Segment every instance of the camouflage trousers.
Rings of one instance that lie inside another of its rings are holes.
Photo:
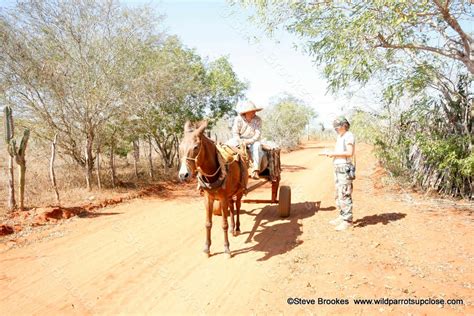
[[[349,180],[346,172],[345,171],[345,165],[339,165],[335,167],[334,177],[335,175],[335,188],[336,196],[335,196],[337,208],[340,210],[340,216],[346,221],[352,222],[353,218],[353,203],[352,198],[353,184],[353,180]]]

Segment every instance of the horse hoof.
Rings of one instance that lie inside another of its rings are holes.
[[[225,253],[227,258],[227,259],[231,259],[232,257],[232,253],[228,252],[229,253]]]
[[[233,236],[235,237],[240,235],[240,231],[233,231]]]

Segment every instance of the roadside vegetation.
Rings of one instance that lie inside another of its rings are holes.
[[[236,75],[228,59],[223,57],[212,60],[187,47],[177,37],[162,30],[162,16],[147,6],[126,7],[117,1],[45,0],[24,0],[0,13],[0,98],[2,121],[0,152],[0,167],[6,171],[0,182],[0,205],[8,211],[45,205],[69,205],[89,203],[117,194],[140,189],[158,181],[174,178],[179,159],[178,146],[185,120],[207,119],[213,131],[210,136],[220,141],[226,141],[230,135],[229,123],[236,114],[235,107],[248,85]],[[285,95],[265,111],[265,136],[285,148],[296,146],[303,131],[314,113],[301,101]]]
[[[474,60],[472,55],[473,39],[469,29],[473,22],[473,7],[469,1],[335,1],[308,2],[302,1],[231,1],[244,6],[251,6],[257,11],[254,20],[267,30],[270,36],[278,31],[287,31],[298,36],[303,44],[301,48],[311,55],[329,83],[328,91],[354,93],[365,87],[378,87],[377,99],[378,107],[372,111],[356,111],[352,113],[353,129],[364,140],[374,143],[379,159],[393,175],[402,177],[426,191],[435,191],[445,195],[470,199],[474,199],[474,101],[473,90]]]
[[[60,195],[66,189],[82,187],[87,191],[148,183],[163,177],[176,167],[178,156],[178,143],[185,120],[209,119],[211,125],[223,116],[230,114],[247,85],[237,77],[228,59],[223,57],[212,60],[187,47],[176,37],[161,30],[162,17],[148,7],[126,7],[117,1],[43,0],[18,1],[14,8],[1,10],[0,19],[0,101],[4,124],[7,120],[7,108],[12,114],[12,130],[2,132],[1,157],[2,169],[7,169],[12,157],[13,142],[21,143],[19,136],[27,128],[31,133],[29,146],[26,152],[26,182],[27,207],[43,202],[42,195],[54,192],[50,182],[51,146],[55,138],[58,158],[54,163]],[[11,210],[23,204],[16,193],[17,172],[11,172],[0,181],[1,204]],[[10,170],[21,162],[18,158]]]
[[[299,144],[305,133],[312,119],[316,118],[316,114],[312,107],[307,106],[303,101],[289,95],[284,95],[279,97],[267,108],[263,110],[262,114],[263,122],[263,137],[276,143],[283,149],[293,149]]]

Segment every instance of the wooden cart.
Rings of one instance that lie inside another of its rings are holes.
[[[260,173],[260,180],[249,180],[247,192],[249,193],[254,190],[271,181],[271,199],[243,199],[242,202],[249,203],[278,204],[278,215],[281,217],[287,217],[290,215],[291,201],[291,188],[288,186],[280,186],[281,172],[280,153],[280,149],[266,149],[265,151],[268,161],[268,167]]]

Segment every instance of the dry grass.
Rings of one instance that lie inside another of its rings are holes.
[[[93,187],[92,191],[86,190],[85,174],[83,169],[63,158],[57,157],[55,170],[62,206],[70,207],[118,196],[124,195],[138,191],[159,181],[170,179],[176,176],[175,173],[167,175],[157,168],[160,164],[158,157],[153,156],[155,172],[153,182],[149,177],[146,157],[141,157],[138,165],[139,175],[138,179],[136,178],[131,157],[123,158],[116,158],[116,170],[118,183],[114,189],[112,186],[110,169],[106,160],[102,161],[102,190],[98,190],[94,170]],[[29,208],[56,205],[55,198],[49,175],[49,151],[38,149],[42,146],[33,143],[27,150],[27,166],[25,200],[25,206]],[[2,174],[0,178],[0,217],[4,216],[7,212],[8,187],[7,167],[8,155],[3,141],[0,145],[0,167]],[[18,192],[16,182],[16,195]],[[17,170],[14,174],[17,178]]]

